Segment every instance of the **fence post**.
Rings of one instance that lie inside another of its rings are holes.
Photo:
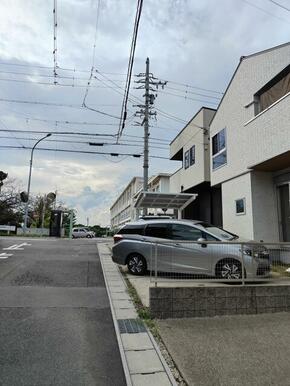
[[[155,287],[157,287],[157,243],[155,243]]]
[[[242,265],[242,284],[244,287],[245,283],[245,276],[244,261],[244,245],[242,242],[241,247],[241,255],[242,259],[241,257]]]

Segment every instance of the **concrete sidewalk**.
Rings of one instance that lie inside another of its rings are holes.
[[[117,265],[112,262],[109,246],[103,243],[98,245],[98,249],[101,262],[107,290],[110,301],[112,314],[126,379],[128,385],[139,386],[171,386],[176,385],[175,381],[155,342],[153,337],[144,324],[139,320],[133,303],[127,291],[126,285]]]
[[[290,386],[290,313],[277,313],[275,314],[243,315],[206,318],[174,319],[158,320],[159,332],[168,350],[188,385],[205,386],[265,386],[269,385]]]

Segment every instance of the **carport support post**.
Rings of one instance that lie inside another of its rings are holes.
[[[242,242],[241,247],[241,254],[242,270],[242,284],[244,287],[245,283],[245,277],[244,262],[244,245]]]
[[[73,220],[73,212],[71,209],[70,214],[69,218],[70,216],[69,229],[69,237],[71,240],[72,236]]]
[[[155,287],[157,287],[157,243],[155,243],[155,269],[154,267],[155,273]]]

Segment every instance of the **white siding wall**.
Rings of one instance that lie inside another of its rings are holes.
[[[170,176],[170,192],[173,193],[180,193],[181,191],[181,172],[182,168]]]
[[[200,111],[196,116],[179,135],[172,143],[170,147],[170,152],[171,156],[176,153],[183,147],[183,155],[195,144],[195,163],[186,169],[184,167],[184,163],[181,169],[171,177],[170,186],[170,190],[173,192],[180,192],[181,184],[185,190],[186,190],[199,184],[205,181],[209,181],[210,176],[209,165],[209,152],[210,152],[208,139],[208,135],[205,135],[204,130],[198,127],[209,128],[209,124],[215,113],[213,110],[209,110],[205,108]]]
[[[248,173],[230,180],[222,184],[222,194],[223,216],[223,228],[231,232],[236,233],[240,236],[249,240],[254,239],[253,226],[252,199],[251,188],[251,173]],[[245,214],[236,215],[235,200],[245,198],[246,211]]]
[[[252,190],[253,215],[254,239],[258,241],[262,240],[270,242],[274,242],[279,241],[279,235],[278,214],[276,189],[273,183],[272,173],[254,172],[252,175],[252,180],[251,184]]]
[[[218,184],[247,170],[248,167],[256,163],[261,162],[275,155],[281,154],[286,149],[290,147],[289,124],[290,116],[289,101],[288,97],[260,115],[256,117],[254,121],[245,126],[246,123],[254,117],[254,104],[247,108],[245,106],[253,101],[253,95],[288,65],[290,56],[290,44],[273,50],[252,56],[243,60],[239,67],[229,88],[215,116],[211,125],[211,137],[224,128],[227,130],[227,164],[214,171],[211,172],[211,181],[212,185]]]

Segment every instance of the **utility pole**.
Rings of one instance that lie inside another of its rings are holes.
[[[148,180],[149,158],[149,106],[149,58],[147,58],[146,61],[146,65],[145,86],[145,106],[144,127],[144,148],[143,169],[143,191],[147,191],[148,189]],[[146,207],[146,211],[147,213],[147,209]]]
[[[163,82],[154,77],[152,73],[150,73],[149,68],[150,62],[148,57],[146,60],[146,72],[138,74],[137,77],[142,78],[134,82],[141,84],[137,89],[145,89],[145,94],[142,96],[145,97],[145,105],[136,105],[133,107],[138,107],[141,109],[135,113],[135,116],[143,119],[142,123],[137,122],[137,125],[144,125],[144,148],[143,171],[143,190],[144,192],[148,191],[148,180],[149,158],[149,120],[152,116],[156,117],[156,111],[152,111],[155,100],[157,96],[157,90],[160,85],[163,89],[167,82],[165,81]],[[143,215],[147,215],[147,208],[143,208]],[[156,92],[154,94],[149,92]]]

